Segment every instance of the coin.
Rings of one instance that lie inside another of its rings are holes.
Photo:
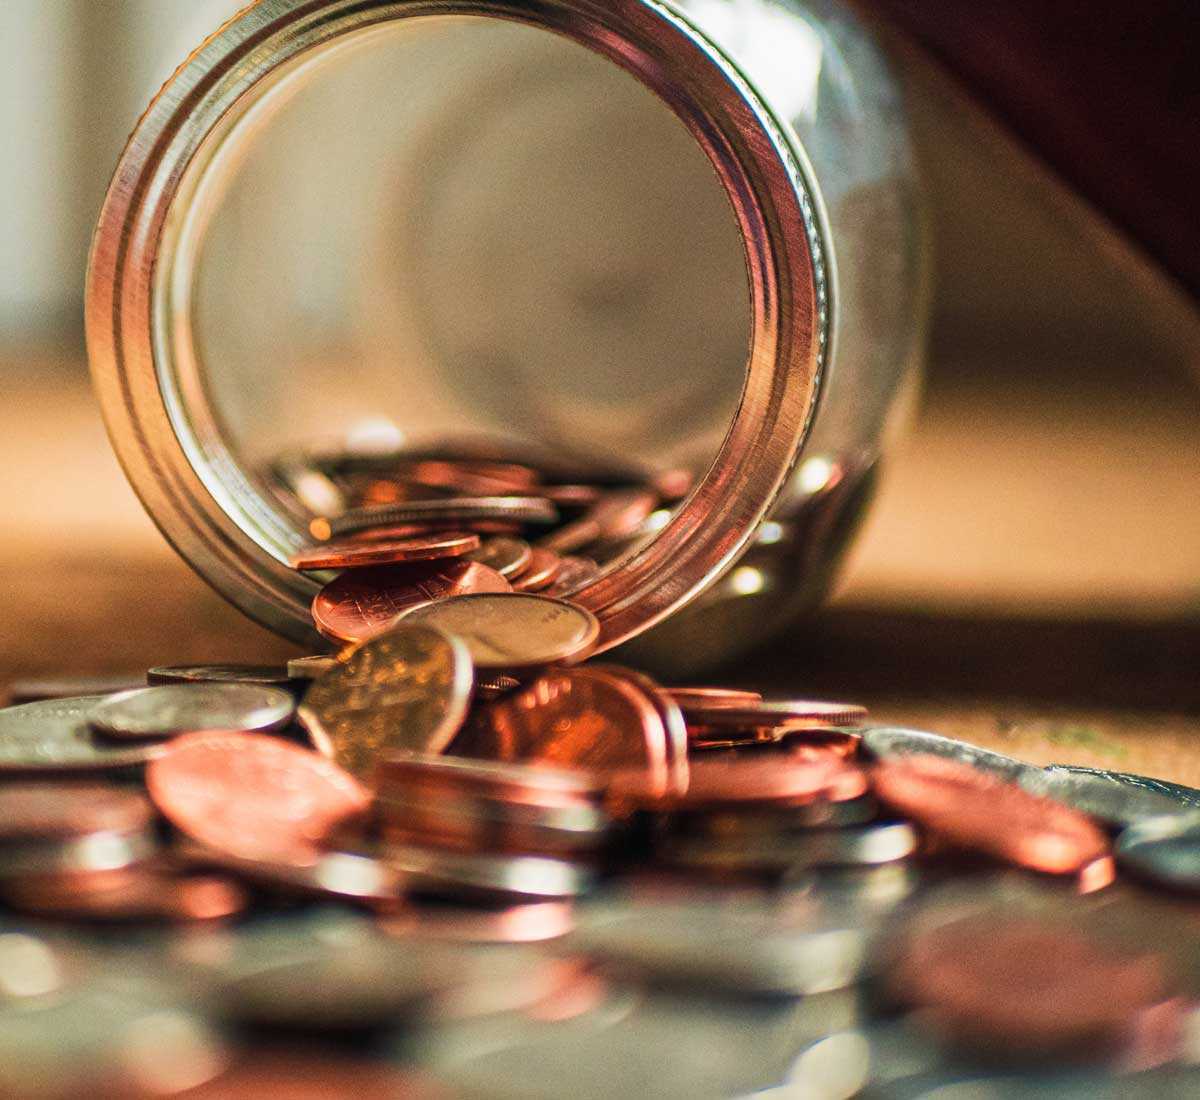
[[[180,733],[209,729],[229,729],[246,731],[275,729],[287,723],[295,707],[295,700],[289,693],[276,688],[240,683],[189,683],[147,687],[107,697],[94,706],[88,716],[92,729],[105,737],[116,739],[140,739],[172,737]]]
[[[801,700],[763,700],[739,703],[726,700],[714,704],[692,700],[681,705],[686,718],[710,729],[746,728],[757,729],[801,729],[815,726],[850,727],[861,725],[867,716],[867,709],[855,704]]]
[[[1200,894],[1200,811],[1147,819],[1132,824],[1121,833],[1115,845],[1115,853],[1119,866],[1140,878],[1174,889]]]
[[[539,546],[531,550],[531,559],[526,569],[513,578],[513,590],[520,592],[531,592],[542,591],[551,585],[562,568],[562,559],[553,551]]]
[[[560,567],[558,572],[544,594],[558,598],[569,597],[596,579],[600,574],[600,567],[593,559],[566,555],[559,558]]]
[[[465,720],[470,700],[473,676],[471,658],[464,643],[427,626],[403,624],[343,653],[333,668],[311,684],[297,715],[319,749],[361,779],[370,780],[379,761],[390,752],[438,753],[447,746]]]
[[[1096,769],[1050,766],[1043,769],[1027,771],[1020,776],[1018,785],[1031,793],[1049,798],[1080,811],[1112,827],[1123,828],[1145,818],[1161,815],[1187,812],[1188,807],[1148,784],[1154,782],[1140,777]]]
[[[966,764],[938,756],[914,755],[881,760],[873,767],[872,778],[875,794],[882,802],[932,833],[961,847],[984,852],[1009,863],[1050,873],[1075,873],[1107,855],[1108,845],[1103,833],[1085,815],[1047,799],[1030,794],[1013,784]]]
[[[145,796],[135,790],[99,783],[72,782],[68,783],[24,783],[0,787],[0,846],[20,841],[61,839],[103,832],[131,832],[146,828],[153,823],[153,809]]]
[[[337,642],[363,642],[393,627],[404,612],[418,605],[455,596],[479,593],[508,593],[512,587],[498,572],[475,562],[454,560],[448,561],[377,567],[347,571],[326,585],[314,598],[312,612],[317,631]]]
[[[806,829],[788,832],[745,834],[730,836],[670,836],[660,846],[660,855],[672,865],[715,870],[778,870],[820,867],[877,867],[896,863],[912,856],[917,848],[917,833],[908,822],[882,822],[860,826]]]
[[[469,909],[458,906],[433,906],[428,904],[407,907],[380,917],[376,925],[385,933],[403,939],[474,943],[534,943],[557,939],[567,934],[574,925],[574,910],[568,902],[527,902],[496,909]]]
[[[289,659],[287,666],[287,672],[290,679],[295,680],[313,680],[323,675],[337,665],[337,657],[330,655],[313,655],[304,657]]]
[[[328,515],[310,523],[310,532],[314,538],[324,540],[374,527],[451,520],[473,530],[477,521],[498,520],[525,523],[548,524],[558,521],[558,512],[554,505],[544,498],[535,496],[491,496],[419,500],[387,505],[349,509],[339,514]]]
[[[528,567],[532,558],[532,549],[526,540],[509,536],[496,536],[486,540],[481,547],[468,555],[472,560],[495,570],[510,580]]]
[[[146,784],[152,799],[171,824],[202,845],[248,858],[300,863],[311,860],[318,843],[338,823],[368,809],[371,795],[354,778],[327,759],[272,737],[234,732],[203,732],[183,735],[166,746],[166,752],[147,769]]]
[[[146,674],[146,682],[150,685],[201,683],[237,683],[285,687],[291,686],[292,679],[286,666],[237,664],[214,664],[208,665],[173,666],[158,666],[150,668]]]
[[[599,623],[589,611],[570,603],[531,593],[505,593],[455,596],[418,606],[404,613],[403,620],[406,624],[418,623],[433,626],[463,639],[477,669],[503,671],[533,669],[560,662],[583,659],[599,635]]]
[[[245,892],[230,880],[214,876],[173,876],[142,867],[130,870],[118,880],[107,879],[93,885],[77,876],[62,880],[27,879],[4,888],[5,899],[17,909],[39,916],[103,922],[190,922],[228,919],[244,911],[248,903]]]
[[[691,710],[724,706],[741,706],[762,702],[761,692],[746,690],[712,687],[668,687],[664,689],[686,713]]]
[[[1056,1054],[1116,1046],[1139,1013],[1167,999],[1170,994],[1160,959],[1150,952],[1125,957],[1065,925],[989,912],[911,931],[897,947],[897,959],[887,981],[894,995],[921,1008],[921,1021],[968,1048],[1000,1050],[1014,1045],[1025,1052]]]
[[[964,763],[1007,780],[1015,780],[1032,766],[1020,761],[965,742],[919,730],[889,727],[873,727],[862,731],[862,745],[870,755],[882,759],[916,754],[937,756]]]
[[[479,549],[481,542],[478,534],[446,533],[367,541],[328,541],[316,546],[307,547],[292,555],[289,563],[297,570],[344,569],[461,557]]]
[[[551,671],[477,713],[450,747],[454,755],[573,768],[603,776],[620,769],[631,769],[649,790],[661,794],[671,787],[675,777],[673,755],[660,713],[642,691],[626,679],[586,666],[578,668]]]
[[[580,519],[565,524],[541,539],[538,546],[562,554],[574,552],[594,542],[605,540],[618,540],[635,532],[658,504],[659,496],[654,490],[640,489],[612,490],[601,496]]]
[[[8,684],[6,692],[0,692],[7,698],[7,705],[13,706],[26,703],[88,695],[103,695],[140,687],[144,683],[139,675],[130,673],[126,675],[74,676],[18,680]]]
[[[390,846],[386,856],[387,864],[404,875],[407,888],[416,894],[459,900],[496,901],[503,903],[527,900],[573,898],[585,892],[591,884],[592,874],[582,864],[541,856],[464,853],[441,849],[406,846]]]
[[[135,745],[107,743],[94,738],[88,723],[90,712],[107,697],[94,695],[65,699],[46,700],[0,709],[0,773],[66,773],[135,767],[162,753],[166,746],[153,743]]]
[[[589,668],[623,678],[641,691],[658,713],[666,736],[665,741],[669,789],[684,790],[688,781],[688,757],[690,742],[688,728],[682,712],[673,697],[665,691],[648,675],[622,666],[592,663]]]

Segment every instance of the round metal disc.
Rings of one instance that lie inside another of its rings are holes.
[[[107,697],[94,695],[71,698],[40,701],[0,710],[0,773],[66,773],[138,766],[167,750],[165,745],[150,742],[137,745],[110,743],[98,740],[91,731],[88,721],[91,711]]]
[[[169,737],[180,733],[207,730],[255,731],[276,729],[287,723],[293,713],[295,701],[291,694],[278,688],[240,683],[189,683],[154,686],[116,694],[97,703],[88,716],[92,729],[106,737],[122,739],[143,739]]]

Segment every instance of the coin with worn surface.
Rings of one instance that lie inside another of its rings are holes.
[[[1050,873],[1075,873],[1108,854],[1107,838],[1088,817],[1058,803],[1028,793],[1015,785],[964,763],[937,756],[911,755],[878,761],[871,774],[875,793],[880,801],[938,837],[962,847],[983,852],[1017,865]]]
[[[1142,782],[1143,778],[1095,769],[1049,766],[1043,769],[1026,771],[1019,777],[1019,785],[1029,792],[1067,805],[1112,827],[1122,828],[1147,818],[1165,814],[1186,813],[1189,807],[1159,790]]]
[[[558,512],[554,505],[544,498],[535,496],[493,496],[417,500],[388,505],[350,509],[338,514],[315,520],[310,524],[310,534],[321,541],[374,527],[450,520],[474,530],[476,521],[498,520],[525,523],[549,524],[558,521]]]
[[[319,843],[339,822],[367,810],[371,795],[356,779],[324,757],[272,737],[234,732],[204,732],[185,735],[168,744],[166,754],[155,760],[146,775],[147,788],[157,807],[174,826],[200,844],[248,858],[304,863],[310,861]]]
[[[526,540],[510,536],[497,536],[488,539],[476,550],[467,555],[473,560],[495,570],[505,577],[510,579],[524,571],[530,565],[532,558],[532,549]]]
[[[957,1042],[970,1047],[999,1050],[1014,1044],[1027,1053],[1083,1053],[1115,1046],[1139,1014],[1172,996],[1161,959],[1150,951],[1127,956],[1060,923],[992,913],[964,916],[939,925],[913,930],[894,946],[895,959],[888,973],[888,986],[895,997],[920,1008],[919,1020]]]
[[[1170,888],[1200,894],[1200,811],[1148,819],[1132,824],[1121,833],[1115,845],[1115,854],[1120,867],[1138,877]]]
[[[370,781],[380,760],[390,752],[439,753],[449,744],[468,714],[474,672],[466,646],[457,639],[427,626],[403,624],[342,654],[335,667],[313,682],[297,714],[319,749],[358,777]]]
[[[0,709],[0,773],[29,773],[52,774],[125,768],[138,766],[166,750],[164,745],[152,742],[134,745],[109,742],[95,738],[89,725],[90,712],[107,696],[96,695],[41,701]]]
[[[322,589],[313,600],[312,613],[317,631],[337,642],[363,642],[393,627],[402,614],[421,604],[469,594],[511,592],[510,583],[496,571],[478,563],[461,560],[375,567],[344,572]]]
[[[23,841],[63,839],[104,832],[115,833],[131,832],[149,827],[154,819],[153,808],[143,794],[136,790],[107,784],[76,782],[72,783],[24,783],[0,787],[0,845]]]
[[[937,756],[960,762],[1009,780],[1015,780],[1032,766],[1020,761],[968,743],[920,730],[890,727],[874,727],[862,730],[862,745],[868,754],[880,759],[885,759],[916,754]]]
[[[512,579],[514,592],[538,592],[547,589],[554,581],[562,567],[562,560],[554,551],[538,547],[531,550],[531,557],[527,567]]]
[[[277,729],[288,722],[296,706],[291,693],[273,687],[236,683],[190,683],[153,686],[110,696],[95,705],[87,717],[96,734],[115,739],[142,739],[171,737],[180,733],[211,729],[251,731]]]
[[[344,569],[461,557],[478,549],[482,542],[477,534],[448,532],[427,534],[394,539],[329,541],[305,548],[291,556],[290,563],[296,570]]]
[[[569,603],[536,594],[515,592],[495,595],[464,595],[425,604],[403,613],[404,624],[418,623],[436,627],[463,640],[477,669],[501,671],[536,668],[557,663],[582,659],[592,647],[599,633],[599,623],[589,611]]]
[[[450,747],[455,755],[523,763],[537,763],[577,769],[603,776],[621,769],[631,769],[650,791],[660,795],[674,788],[675,765],[662,717],[650,699],[633,682],[587,666],[549,672],[522,688],[478,711]]]
[[[13,706],[31,702],[91,695],[104,695],[140,687],[144,682],[139,675],[131,673],[126,675],[82,676],[66,676],[49,678],[25,679],[11,682],[6,689],[0,688],[0,696]]]
[[[212,664],[210,665],[164,666],[151,667],[146,674],[146,682],[150,685],[204,683],[237,683],[270,686],[288,687],[292,679],[286,666],[238,664]]]
[[[337,657],[332,655],[314,655],[289,659],[287,666],[288,677],[293,680],[313,680],[323,675],[337,665]]]

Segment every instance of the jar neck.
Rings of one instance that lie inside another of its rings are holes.
[[[726,190],[745,246],[751,310],[751,341],[741,400],[716,459],[656,537],[572,597],[598,615],[603,649],[641,632],[693,598],[739,556],[772,505],[808,431],[826,355],[829,299],[818,206],[802,156],[747,74],[673,7],[650,0],[553,0],[534,6],[514,0],[403,1],[261,0],[218,31],[163,87],[129,140],[99,220],[88,277],[88,344],[93,377],[116,449],[132,483],[160,528],[199,573],[252,617],[299,642],[314,642],[308,607],[317,585],[285,564],[304,531],[267,498],[233,455],[208,405],[191,323],[194,267],[203,230],[203,190],[254,129],[272,99],[330,53],[403,21],[459,15],[487,16],[531,24],[573,39],[631,73],[671,108],[706,154]]]

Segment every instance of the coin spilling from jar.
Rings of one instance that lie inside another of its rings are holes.
[[[70,697],[50,682],[0,716],[0,1094],[29,1097],[310,1095],[542,1097],[1200,1095],[1200,792],[1127,773],[1029,765],[932,732],[872,726],[865,707],[827,700],[771,699],[745,687],[665,686],[630,668],[588,660],[598,624],[570,595],[686,485],[554,480],[526,465],[441,456],[330,465],[293,481],[339,506],[321,518],[295,566],[322,572],[313,621],[335,650],[281,666],[156,666],[141,689]]]

